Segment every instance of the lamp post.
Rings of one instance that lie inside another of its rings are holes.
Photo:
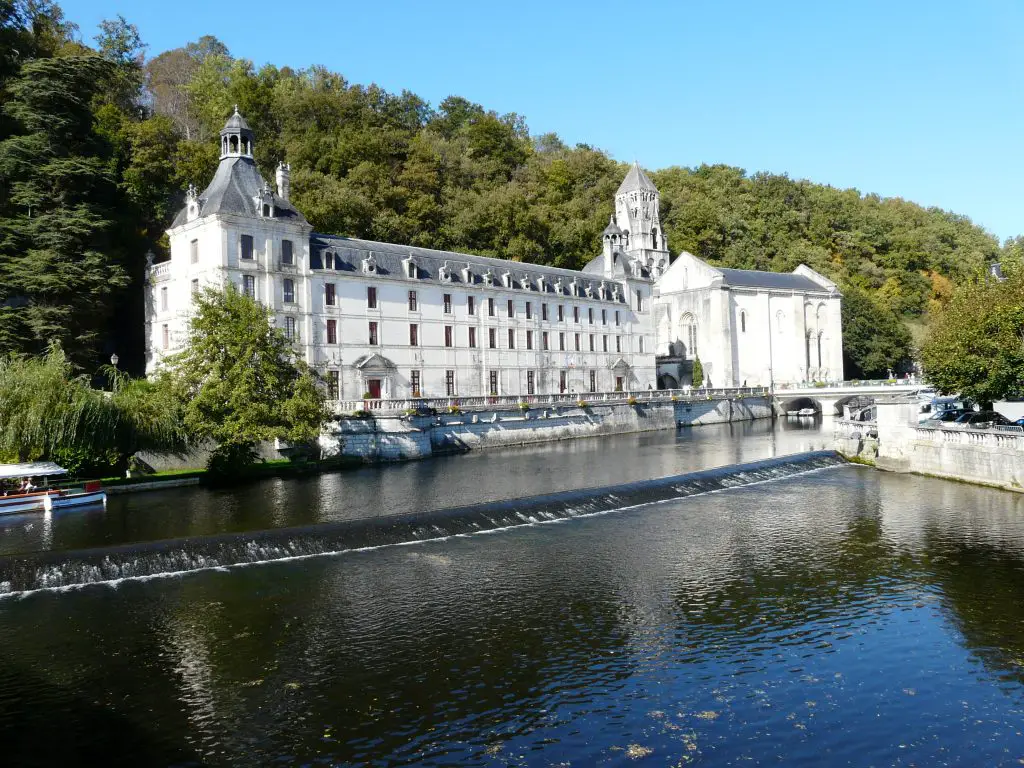
[[[111,365],[115,368],[117,368],[119,360],[119,357],[116,352],[111,355],[110,359]]]

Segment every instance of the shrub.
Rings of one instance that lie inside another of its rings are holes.
[[[448,413],[451,415],[458,415],[462,413],[461,408],[457,405],[450,405],[448,408]]]
[[[367,400],[372,398],[371,393],[367,391],[363,393],[362,398],[362,399]]]
[[[518,405],[519,409],[523,411],[527,411],[531,407],[529,403],[525,401],[521,401]]]
[[[629,405],[634,406],[638,404],[638,399],[634,396],[630,396],[627,401]]]
[[[366,410],[357,410],[352,412],[351,418],[360,419],[369,419],[372,415],[370,411]]]
[[[419,409],[413,408],[408,408],[403,411],[404,415],[409,417],[417,415]]]
[[[587,401],[581,399],[577,401],[577,406],[581,408],[585,408],[589,406],[588,405]]]

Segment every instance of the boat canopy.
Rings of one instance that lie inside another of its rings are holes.
[[[0,464],[0,480],[6,479],[28,477],[40,477],[53,476],[67,474],[67,470],[51,462],[30,462],[32,463],[12,464]]]

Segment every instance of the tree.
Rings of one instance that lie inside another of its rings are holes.
[[[842,318],[844,373],[848,379],[877,378],[885,377],[891,372],[907,368],[912,357],[911,336],[906,326],[892,310],[875,302],[867,292],[853,286],[843,287]]]
[[[1016,269],[1010,272],[1007,281],[981,280],[960,286],[936,319],[922,348],[922,362],[929,381],[942,392],[959,394],[983,405],[1010,395],[1016,396],[1024,392],[1024,273]]]
[[[72,471],[88,467],[109,472],[123,469],[132,455],[141,450],[168,453],[182,452],[186,446],[185,434],[171,390],[161,382],[131,379],[125,374],[110,369],[106,372],[113,383],[113,392],[105,393],[91,388],[88,376],[78,372],[58,344],[52,344],[42,356],[9,355],[0,359],[0,457],[23,461],[46,459],[57,461]]]
[[[88,54],[61,58],[32,60],[23,65],[20,76],[9,85],[11,97],[3,109],[18,122],[20,132],[0,143],[0,186],[10,191],[0,207],[0,351],[43,351],[52,340],[59,340],[73,360],[90,361],[112,307],[111,299],[128,280],[112,254],[111,221],[118,193],[108,166],[108,149],[94,131],[91,100],[110,74],[113,64],[99,56]]]
[[[183,351],[169,360],[169,372],[182,408],[185,427],[195,438],[214,440],[217,444],[210,468],[232,468],[246,465],[254,461],[253,450],[258,442],[280,438],[295,442],[305,442],[315,439],[328,415],[323,396],[313,371],[296,358],[290,343],[281,330],[272,326],[270,311],[229,284],[224,291],[209,289],[195,296],[195,312],[190,321],[188,339]]]
[[[703,386],[704,378],[704,373],[703,366],[700,360],[699,356],[697,356],[694,361],[692,370],[691,381],[693,387],[699,387]]]

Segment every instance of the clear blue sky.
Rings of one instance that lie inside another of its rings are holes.
[[[1022,98],[1024,4],[1013,0],[969,2],[880,0],[645,2],[379,2],[250,0],[225,3],[190,0],[59,0],[89,42],[100,20],[121,14],[138,26],[152,56],[210,33],[221,39],[235,56],[297,69],[320,63],[358,83],[374,82],[390,91],[411,90],[435,105],[453,93],[495,110],[522,113],[534,134],[556,132],[569,143],[583,142],[602,148],[619,160],[637,159],[645,168],[723,163],[903,198],[963,213],[1001,238],[1024,232],[1024,102]]]

